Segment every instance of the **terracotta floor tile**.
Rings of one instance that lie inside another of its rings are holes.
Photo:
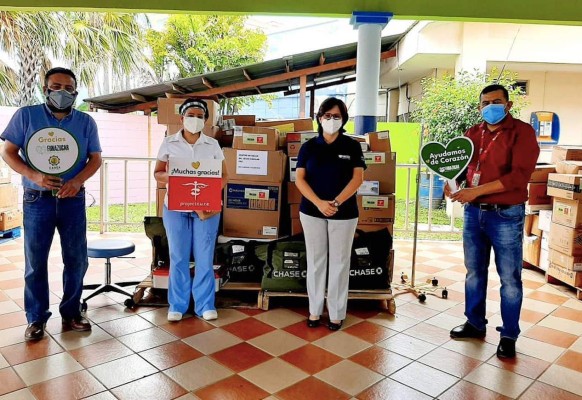
[[[574,335],[564,332],[542,326],[538,326],[536,325],[527,330],[523,335],[530,338],[538,340],[561,347],[567,348],[571,346],[578,338],[578,336]]]
[[[83,370],[31,386],[30,390],[38,400],[50,400],[54,399],[65,400],[72,400],[79,399],[90,396],[103,391],[106,389],[98,380],[85,370]]]
[[[404,385],[389,378],[386,378],[367,389],[358,395],[356,399],[363,400],[388,400],[386,399],[395,400],[428,400],[433,398]]]
[[[566,297],[557,295],[540,291],[535,291],[524,297],[528,297],[527,298],[541,301],[557,305],[561,305],[569,299]]]
[[[365,301],[365,305],[357,308],[350,303],[350,306],[348,310],[348,314],[359,318],[364,319],[370,318],[375,316],[383,310],[376,309],[372,307],[373,305],[369,301]]]
[[[475,399],[484,400],[509,400],[510,398],[485,388],[466,381],[459,381],[458,383],[439,396],[439,400],[477,400]]]
[[[127,317],[118,319],[102,323],[99,326],[111,335],[115,337],[121,336],[137,332],[146,329],[155,327],[151,323],[137,315]]]
[[[3,382],[0,386],[0,396],[9,393],[27,387],[24,383],[12,368],[5,368],[0,370],[0,382]]]
[[[187,393],[187,390],[179,385],[167,376],[162,373],[157,373],[115,388],[110,391],[118,398],[125,400],[144,400],[175,399]]]
[[[552,313],[552,316],[572,320],[578,322],[582,322],[582,310],[577,310],[567,307],[560,307]]]
[[[556,361],[556,364],[582,373],[582,353],[574,351],[568,350]]]
[[[398,354],[377,346],[369,348],[350,357],[350,360],[382,375],[388,376],[412,362],[413,360]]]
[[[335,388],[332,386],[313,377],[310,377],[293,385],[281,391],[276,394],[277,398],[284,400],[310,399],[341,400],[346,400],[350,398],[348,394]]]
[[[215,326],[201,319],[194,317],[190,317],[176,323],[166,323],[159,326],[162,329],[181,339],[205,332],[209,330],[216,329]]]
[[[545,284],[544,282],[539,282],[526,279],[523,279],[522,281],[524,287],[530,289],[534,289],[534,290],[539,288]]]
[[[203,356],[203,354],[181,341],[175,341],[170,343],[141,352],[140,356],[160,370],[164,370],[190,361]]]
[[[131,350],[115,339],[110,339],[98,343],[72,350],[70,353],[78,362],[86,368],[88,368],[134,354]]]
[[[254,318],[248,318],[243,320],[227,325],[222,326],[222,329],[229,332],[234,335],[244,340],[248,340],[275,330],[275,328]]]
[[[324,320],[319,327],[315,328],[308,328],[305,321],[302,321],[283,328],[285,331],[290,333],[300,338],[309,342],[315,341],[333,333],[333,332],[328,329]]]
[[[481,361],[475,359],[444,348],[438,348],[422,357],[418,361],[439,370],[460,378],[465,376],[481,364]]]
[[[62,352],[64,351],[52,338],[47,335],[42,340],[35,342],[25,342],[6,347],[0,348],[0,352],[11,365],[15,365],[19,364]]]
[[[487,363],[529,378],[536,379],[552,364],[549,362],[523,354],[519,354],[515,359],[501,360],[496,357],[491,357]]]
[[[547,384],[536,381],[520,396],[520,400],[582,400],[582,396],[577,395]]]
[[[536,324],[547,316],[547,314],[541,312],[533,311],[528,309],[522,308],[520,316],[520,320],[534,324]]]
[[[223,365],[238,373],[247,369],[251,368],[272,358],[273,356],[247,343],[240,343],[236,345],[212,354],[211,358]]]
[[[24,325],[28,324],[27,323],[25,312],[21,311],[19,312],[9,313],[0,315],[0,330],[18,326]]]
[[[195,392],[195,395],[202,400],[251,400],[262,399],[270,395],[265,391],[241,377],[237,375],[235,375],[206,387]]]
[[[280,356],[280,358],[295,366],[312,375],[341,361],[342,358],[321,348],[310,344],[304,346]]]
[[[253,316],[258,315],[265,312],[264,310],[251,308],[239,308],[238,310],[250,316]]]
[[[394,335],[399,333],[396,331],[394,331],[382,326],[365,321],[363,321],[347,328],[343,330],[345,332],[364,340],[374,344]]]

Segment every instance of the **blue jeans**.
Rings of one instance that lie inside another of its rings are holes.
[[[206,311],[215,310],[215,283],[213,266],[214,252],[220,218],[220,213],[202,221],[195,212],[180,212],[168,210],[164,205],[163,219],[168,239],[170,258],[170,270],[168,296],[169,306],[169,311],[185,314],[189,306],[191,293],[194,299],[195,307],[195,313],[200,316]],[[195,262],[195,269],[194,280],[190,275],[189,262],[193,254]]]
[[[23,198],[23,217],[25,260],[25,309],[28,322],[46,322],[51,316],[49,308],[48,259],[50,249],[56,228],[59,232],[64,266],[63,273],[63,295],[59,309],[62,318],[69,319],[80,316],[80,301],[82,293],[83,279],[88,268],[86,227],[85,192],[83,188],[75,197],[60,199],[53,196],[39,196],[39,192],[25,188]]]
[[[467,271],[465,286],[465,314],[469,323],[479,330],[484,330],[486,326],[486,302],[488,275],[488,269],[490,261],[491,247],[494,251],[496,268],[500,277],[501,313],[503,326],[498,329],[503,337],[516,340],[520,332],[519,323],[523,294],[522,282],[521,278],[523,249],[522,244],[525,209],[524,205],[516,205],[503,210],[485,211],[469,204],[465,206],[463,241],[465,264]]]

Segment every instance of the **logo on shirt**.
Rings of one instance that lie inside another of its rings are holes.
[[[338,155],[338,158],[341,159],[345,160],[349,160],[351,159],[350,155],[340,155],[342,154]]]

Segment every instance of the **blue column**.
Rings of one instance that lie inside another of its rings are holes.
[[[354,11],[350,22],[358,32],[357,62],[356,71],[356,97],[355,101],[356,105],[355,118],[355,133],[361,135],[370,132],[376,131],[377,107],[377,101],[379,86],[380,60],[381,44],[381,31],[388,23],[394,14],[386,12],[364,12]]]

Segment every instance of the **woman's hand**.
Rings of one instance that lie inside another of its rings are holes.
[[[324,216],[329,217],[333,216],[338,210],[338,208],[332,205],[333,201],[321,200],[319,200],[316,205],[319,210]]]

